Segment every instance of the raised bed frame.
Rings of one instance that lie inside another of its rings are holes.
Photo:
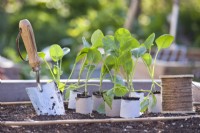
[[[190,115],[188,116],[165,117],[157,117],[137,118],[127,119],[121,118],[117,118],[97,119],[83,119],[79,120],[79,119],[59,120],[38,121],[0,121],[0,125],[9,126],[27,126],[31,125],[35,126],[40,125],[64,124],[70,124],[91,123],[103,123],[107,122],[111,123],[122,122],[133,122],[154,121],[159,121],[178,120],[182,120],[192,118],[200,118],[200,115]],[[26,87],[35,86],[36,86],[35,81],[36,80],[0,80],[0,106],[8,105],[27,104],[31,104],[25,90]],[[133,81],[135,88],[142,89],[148,89],[151,85],[151,80],[135,80]],[[102,87],[108,89],[112,87],[113,85],[109,80],[105,80]],[[99,83],[99,80],[92,80],[88,82],[95,84],[94,83]],[[91,86],[88,88],[90,93],[95,89]],[[77,80],[68,80],[70,81],[66,84],[77,82]],[[46,83],[47,81],[48,80],[44,80],[40,82],[42,83]],[[156,89],[159,90],[159,88],[157,85]],[[66,83],[66,80],[61,81]],[[155,81],[160,82],[160,79]],[[195,104],[200,104],[196,102]],[[81,81],[84,82],[84,80]]]

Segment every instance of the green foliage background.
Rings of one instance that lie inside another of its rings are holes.
[[[31,23],[34,29],[37,46],[39,51],[52,44],[57,43],[61,45],[61,47],[69,47],[71,51],[63,60],[64,73],[69,73],[71,65],[74,63],[75,56],[81,45],[81,39],[83,36],[88,40],[94,30],[101,29],[106,34],[112,34],[117,28],[123,27],[130,1],[128,0],[0,0],[0,54],[12,60],[22,66],[23,78],[30,78],[30,74],[26,72],[30,70],[29,66],[25,66],[16,53],[15,47],[15,40],[18,33],[18,24],[21,19],[28,19]],[[145,38],[153,32],[158,36],[164,33],[169,33],[169,23],[166,18],[170,14],[172,6],[172,0],[140,0],[140,6],[138,10],[139,11],[133,24],[132,33],[139,39]],[[199,0],[180,0],[180,11],[178,31],[177,41],[178,43],[192,46],[200,47],[200,4]],[[20,41],[20,46],[25,58],[26,53],[21,39]]]

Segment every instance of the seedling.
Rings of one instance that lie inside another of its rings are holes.
[[[57,85],[59,90],[62,92],[64,91],[65,87],[66,84],[61,82],[60,81],[60,77],[63,73],[62,68],[62,60],[63,56],[69,53],[70,51],[70,49],[68,48],[64,48],[62,49],[58,44],[54,44],[52,45],[51,45],[49,50],[50,56],[52,60],[54,63],[53,67],[52,69],[50,65],[47,61],[45,57],[46,57],[46,54],[43,52],[38,52],[38,56],[44,61],[48,68],[52,77],[52,80],[56,82]]]
[[[135,70],[138,60],[146,51],[146,49],[145,47],[140,45],[139,41],[135,39],[127,29],[120,28],[122,29],[117,30],[115,34],[117,40],[120,44],[120,55],[119,60],[121,64],[120,65],[124,73],[124,79],[126,80],[127,84],[128,93],[134,91],[134,87],[132,83],[132,79],[134,78]],[[132,56],[136,57],[133,60]]]
[[[173,37],[172,36],[167,34],[163,35],[156,39],[157,48],[156,55],[154,59],[154,62],[152,64],[152,57],[150,53],[152,48],[155,37],[154,33],[149,36],[145,41],[143,44],[140,44],[138,40],[135,39],[127,29],[121,28],[116,31],[114,36],[110,35],[104,37],[103,40],[103,45],[106,55],[105,61],[101,72],[103,76],[105,72],[106,73],[107,73],[113,69],[114,71],[114,75],[112,79],[114,86],[112,89],[107,91],[108,92],[104,94],[104,99],[111,108],[112,100],[113,95],[119,96],[123,96],[127,93],[134,91],[134,87],[132,83],[132,79],[134,78],[135,70],[135,68],[138,62],[139,58],[143,58],[142,59],[145,64],[147,68],[152,81],[151,89],[149,90],[139,90],[144,92],[148,92],[148,96],[153,93],[156,83],[159,87],[160,86],[159,84],[155,82],[154,77],[155,66],[157,58],[158,53],[163,49],[169,47],[173,41]],[[127,83],[127,87],[122,84],[118,84],[116,81],[116,76],[119,72],[120,69],[123,70],[124,78]],[[149,101],[148,97],[147,98],[146,96],[141,104],[142,108],[141,112],[142,111],[146,111]],[[154,95],[153,94],[154,103],[153,101],[154,105],[156,103],[156,99]]]
[[[78,84],[80,84],[80,79],[82,74],[85,69],[87,69],[86,80],[85,79],[84,90],[84,94],[87,95],[88,93],[87,86],[88,88],[88,81],[90,78],[96,67],[100,62],[102,58],[102,56],[98,48],[102,47],[102,41],[101,41],[104,36],[102,32],[100,30],[96,30],[92,35],[91,37],[91,41],[92,45],[89,44],[84,37],[82,38],[83,46],[84,46],[77,55],[72,71],[68,79],[70,79],[73,73],[78,62],[81,62],[81,67],[79,71],[78,82],[77,84],[71,84],[67,89],[67,94],[66,92],[67,98],[69,94],[69,90],[73,90],[78,89],[84,86]]]
[[[155,91],[155,84],[161,87],[161,85],[156,82],[155,83],[154,76],[155,68],[157,57],[159,53],[162,49],[165,49],[169,47],[172,43],[174,39],[174,37],[168,34],[166,34],[162,35],[155,40],[157,46],[157,50],[154,58],[154,62],[153,60],[152,62],[151,49],[154,45],[153,43],[155,38],[155,34],[153,32],[145,41],[143,45],[144,45],[147,50],[147,54],[146,52],[142,57],[142,59],[148,71],[150,77],[152,81],[152,83],[150,91],[147,96],[146,96],[141,104],[142,109],[141,110],[141,111],[145,111],[147,109],[149,102],[148,96],[151,94],[153,98],[153,102],[152,106],[154,106],[156,103],[156,98],[153,94],[152,92]]]
[[[112,103],[112,100],[114,96],[124,96],[126,93],[131,92],[132,89],[133,91],[132,80],[134,73],[135,63],[132,58],[131,48],[132,49],[136,48],[139,46],[139,42],[134,38],[132,36],[129,31],[123,28],[121,28],[116,31],[114,36],[109,35],[103,38],[104,49],[108,56],[107,57],[105,62],[107,62],[109,63],[106,63],[105,68],[103,65],[104,71],[113,69],[114,71],[114,75],[112,80],[113,80],[114,86],[110,91],[109,89],[105,95],[104,93],[104,98],[107,104],[111,107]],[[117,74],[119,73],[120,69],[123,69],[125,77],[126,80],[128,85],[127,84],[127,88],[123,82],[120,82],[122,83],[117,82]],[[140,49],[137,51],[133,51],[133,53],[141,54],[145,52],[146,51],[141,51]],[[111,61],[106,61],[109,60]]]

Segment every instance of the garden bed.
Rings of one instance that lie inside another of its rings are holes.
[[[3,105],[3,103],[0,104],[0,132],[24,132],[28,133],[35,132],[46,132],[50,133],[67,132],[127,132],[177,132],[175,131],[182,132],[198,132],[200,129],[200,123],[199,125],[200,117],[200,105],[194,105],[195,113],[191,114],[171,114],[167,113],[163,114],[159,113],[158,114],[150,113],[145,113],[138,118],[131,119],[115,118],[111,118],[107,117],[103,114],[99,114],[96,112],[94,112],[90,115],[86,115],[75,113],[75,110],[68,110],[66,105],[66,115],[58,116],[37,116],[30,102],[26,103],[20,104],[12,104],[8,105],[8,104]]]
[[[200,117],[200,108],[199,101],[192,101],[198,103],[194,105],[195,112],[191,114],[174,114],[164,113],[166,114],[158,113],[159,114],[151,113],[145,113],[138,118],[129,119],[119,118],[112,118],[108,117],[103,114],[99,114],[96,112],[94,112],[90,115],[86,115],[75,113],[75,110],[70,110],[66,108],[66,115],[60,116],[37,116],[30,102],[25,90],[25,87],[36,86],[35,81],[27,81],[17,80],[13,81],[5,80],[1,80],[0,95],[0,133],[21,132],[31,133],[32,132],[46,132],[50,133],[65,132],[110,132],[173,132],[196,132],[200,131],[200,123],[199,125]],[[151,84],[151,80],[134,80],[134,85],[138,88],[148,89]],[[103,88],[111,88],[113,84],[109,81],[104,80]],[[95,90],[92,86],[88,88],[90,93]],[[92,83],[99,83],[98,79],[93,81],[89,81]],[[68,83],[78,82],[75,80],[71,80]],[[11,104],[7,104],[11,102],[15,102]],[[43,84],[47,81],[42,81]],[[192,94],[198,94],[197,92]],[[22,102],[26,100],[28,102]]]

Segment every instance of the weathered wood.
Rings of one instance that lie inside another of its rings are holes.
[[[189,115],[191,116],[186,116],[168,117],[156,117],[138,118],[133,118],[129,119],[119,118],[101,119],[77,119],[63,120],[39,121],[0,121],[0,125],[13,126],[28,126],[33,125],[31,126],[44,125],[63,124],[75,124],[96,123],[104,123],[111,122],[109,123],[130,122],[142,122],[159,121],[177,120],[183,120],[193,118],[200,118],[200,115]]]
[[[190,102],[192,102],[192,98],[191,97],[187,98],[189,97],[185,98],[181,97],[183,98],[175,98],[172,97],[168,98],[163,98],[162,101],[163,99],[163,104],[164,103],[178,104],[178,103],[182,104]],[[166,102],[164,102],[164,101],[168,101]],[[164,97],[164,96],[163,95],[163,97]]]
[[[169,105],[164,108],[169,109],[168,111],[171,110],[169,111],[174,111],[181,110],[183,108],[188,108],[189,107],[188,111],[189,110],[193,110],[191,109],[192,105],[191,102],[187,104],[185,104],[185,105],[180,103],[174,104],[166,104]],[[183,110],[181,111],[186,111],[184,110]],[[172,107],[173,109],[171,109]],[[174,108],[175,108],[176,109],[174,109]],[[166,111],[167,111],[167,110],[166,109]]]
[[[165,88],[169,90],[163,90],[163,93],[166,95],[171,94],[172,95],[174,93],[182,93],[181,96],[184,95],[193,95],[191,94],[185,94],[188,92],[187,88],[189,87],[185,87],[181,89],[170,90],[170,88],[166,88],[168,87]]]
[[[26,19],[19,21],[19,27],[21,31],[21,36],[23,40],[26,50],[28,54],[29,63],[31,67],[32,67],[34,71],[38,71],[39,69],[40,64],[40,60],[37,54],[37,50],[34,34],[32,27],[30,23],[27,19]]]
[[[194,114],[196,112],[194,111],[164,111],[161,113],[166,114],[172,113],[175,114]]]
[[[29,101],[23,101],[19,102],[0,102],[0,105],[18,105],[25,104],[30,105],[32,103]]]

